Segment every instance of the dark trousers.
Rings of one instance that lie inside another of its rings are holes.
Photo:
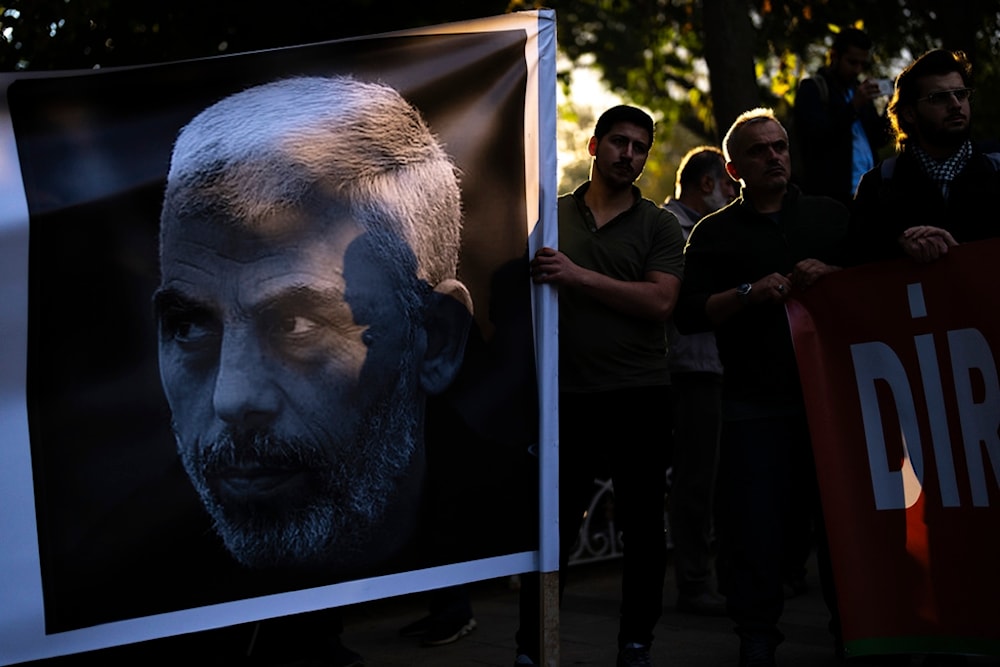
[[[631,642],[649,645],[653,640],[653,630],[661,615],[666,556],[664,509],[666,460],[665,434],[669,430],[668,386],[583,394],[561,393],[560,400],[559,504],[560,508],[560,599],[566,580],[566,565],[590,500],[595,490],[594,479],[610,476],[613,484],[615,522],[623,541],[621,612],[618,640],[619,647]],[[538,662],[540,621],[539,606],[539,578],[535,572],[522,575],[520,599],[520,622],[517,634],[518,651]]]
[[[680,594],[694,596],[710,590],[711,570],[711,539],[713,523],[714,500],[720,433],[722,376],[716,373],[700,372],[678,372],[671,375],[671,409],[673,424],[672,451],[672,482],[669,495],[669,514],[677,588]]]
[[[828,606],[833,610],[833,587],[826,547],[825,531],[816,483],[816,474],[805,416],[797,415],[724,422],[720,441],[719,488],[721,532],[720,537],[719,572],[729,614],[734,621],[739,635],[766,639],[776,646],[783,638],[777,627],[784,605],[784,560],[789,540],[794,540],[801,527],[812,519],[817,531],[819,572]]]
[[[458,618],[467,619],[473,617],[473,613],[470,596],[466,585],[456,585],[434,590],[429,594],[429,614],[433,616],[452,615]]]

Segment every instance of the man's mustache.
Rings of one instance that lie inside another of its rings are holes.
[[[319,469],[329,468],[332,464],[323,448],[302,438],[282,438],[269,431],[236,432],[226,431],[199,449],[196,456],[200,468],[208,476],[226,475],[241,471]]]

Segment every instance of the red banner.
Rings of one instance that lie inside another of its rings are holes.
[[[827,276],[788,308],[812,434],[846,648],[849,654],[920,652],[1000,654],[1000,498],[1000,385],[994,348],[1000,349],[1000,317],[989,279],[1000,256],[1000,240],[963,245],[930,265],[902,260],[849,269]]]

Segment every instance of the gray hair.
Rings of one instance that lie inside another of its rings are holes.
[[[729,178],[725,168],[725,158],[721,148],[709,145],[700,145],[689,150],[682,158],[677,169],[675,180],[675,196],[680,198],[685,187],[696,186],[704,176],[709,175],[716,179]]]
[[[161,222],[209,216],[229,220],[250,228],[273,214],[298,208],[317,195],[345,205],[350,216],[376,237],[404,240],[416,257],[418,276],[433,286],[456,276],[462,223],[461,201],[456,168],[417,110],[394,89],[386,85],[361,81],[349,76],[287,78],[251,88],[225,98],[199,113],[178,135],[171,158]]]
[[[767,121],[775,122],[781,129],[786,139],[788,138],[787,131],[778,119],[773,109],[769,108],[758,107],[741,113],[735,120],[727,132],[723,140],[723,145],[725,157],[727,162],[731,162],[735,146],[743,128],[750,124]]]

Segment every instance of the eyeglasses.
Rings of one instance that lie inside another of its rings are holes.
[[[974,88],[960,88],[935,92],[923,97],[917,99],[917,102],[926,101],[932,105],[937,106],[943,106],[949,103],[952,96],[954,96],[955,100],[960,103],[972,98],[974,92]]]

